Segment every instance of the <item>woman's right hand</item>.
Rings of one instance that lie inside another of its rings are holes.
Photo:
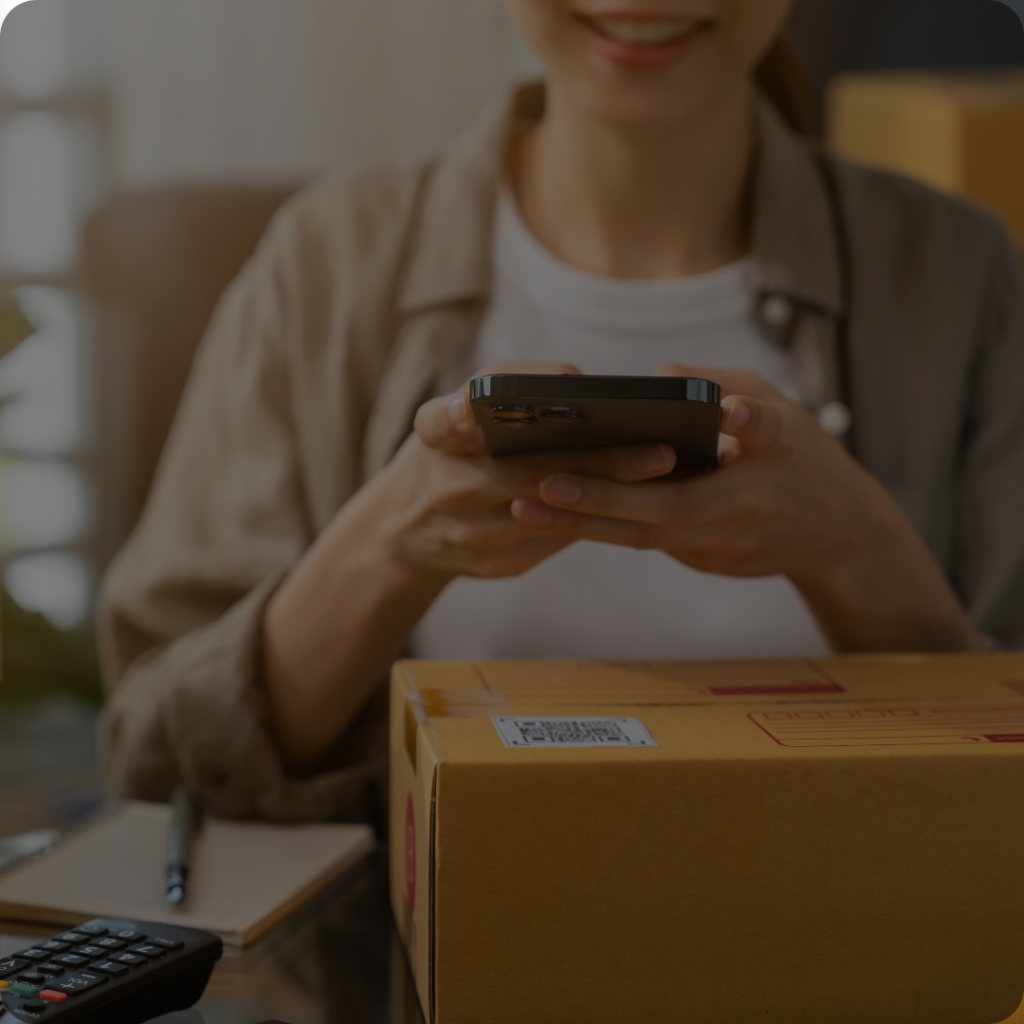
[[[488,454],[465,391],[428,401],[417,413],[414,430],[389,464],[341,508],[270,601],[264,619],[264,657],[266,684],[282,753],[293,771],[311,768],[358,713],[378,679],[401,649],[413,628],[446,585],[457,576],[492,578],[520,575],[572,542],[550,529],[521,523],[512,518],[511,502],[523,498],[538,499],[540,482],[555,472],[573,472],[623,482],[636,482],[670,473],[676,458],[670,446],[660,445],[540,453],[496,459]],[[515,367],[514,372],[551,373],[575,372],[569,367]]]
[[[532,455],[495,459],[489,455],[465,390],[429,401],[418,410],[413,433],[379,480],[389,491],[389,513],[395,520],[392,544],[399,557],[418,568],[450,579],[460,575],[487,579],[520,575],[572,542],[553,535],[550,530],[522,524],[511,515],[511,503],[518,498],[536,494],[545,472],[553,466],[589,465],[597,475],[622,482],[636,482],[670,472],[676,459],[671,448],[664,445],[537,453]],[[529,372],[570,373],[570,367],[531,367]]]
[[[379,506],[378,528],[387,536],[386,544],[394,556],[416,570],[441,576],[446,582],[455,577],[499,578],[522,574],[571,542],[548,529],[521,523],[511,515],[511,503],[519,498],[538,494],[540,482],[552,467],[589,466],[597,476],[620,482],[636,482],[662,475],[672,470],[676,456],[667,444],[572,451],[556,451],[496,459],[490,455],[470,404],[467,384],[457,393],[432,399],[418,409],[413,432],[388,466],[369,486],[387,497]],[[515,366],[492,367],[482,373],[521,373],[578,374],[575,366]]]

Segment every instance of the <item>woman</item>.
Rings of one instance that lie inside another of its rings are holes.
[[[102,614],[111,697],[105,720],[110,776],[115,793],[160,798],[182,777],[221,814],[376,818],[386,746],[382,676],[403,647],[425,656],[749,656],[867,650],[981,650],[987,642],[1024,644],[1024,283],[1012,243],[988,216],[908,182],[824,158],[793,134],[754,85],[754,72],[780,35],[791,0],[555,0],[508,0],[513,15],[548,67],[546,90],[529,89],[442,159],[319,182],[288,205],[220,306],[206,338],[144,518],[109,575]],[[494,364],[566,372],[694,373],[724,385],[723,468],[698,481],[662,482],[675,456],[664,446],[490,460],[459,383]]]

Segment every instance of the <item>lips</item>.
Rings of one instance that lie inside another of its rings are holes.
[[[672,62],[688,50],[694,39],[707,28],[707,24],[697,19],[667,17],[655,14],[612,13],[579,14],[579,20],[588,31],[597,50],[615,63],[631,67],[658,67]]]

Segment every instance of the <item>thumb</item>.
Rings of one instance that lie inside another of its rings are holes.
[[[757,453],[767,452],[780,443],[784,422],[777,406],[758,399],[742,395],[730,395],[722,401],[721,432],[737,439],[745,450]]]

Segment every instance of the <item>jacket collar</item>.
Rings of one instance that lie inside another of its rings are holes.
[[[792,132],[766,98],[757,98],[758,149],[753,196],[754,220],[752,238],[754,289],[762,294],[784,294],[801,305],[814,307],[834,316],[845,314],[842,275],[842,259],[835,215],[818,157],[810,144]]]
[[[434,164],[427,179],[410,262],[398,297],[401,312],[410,314],[445,305],[486,301],[489,292],[493,216],[508,143],[513,134],[543,116],[544,86],[532,84],[517,89]],[[829,195],[812,148],[789,129],[767,100],[759,96],[757,107],[759,145],[755,169],[752,244],[754,288],[761,294],[782,294],[803,306],[811,306],[837,317],[844,312],[839,244]]]

